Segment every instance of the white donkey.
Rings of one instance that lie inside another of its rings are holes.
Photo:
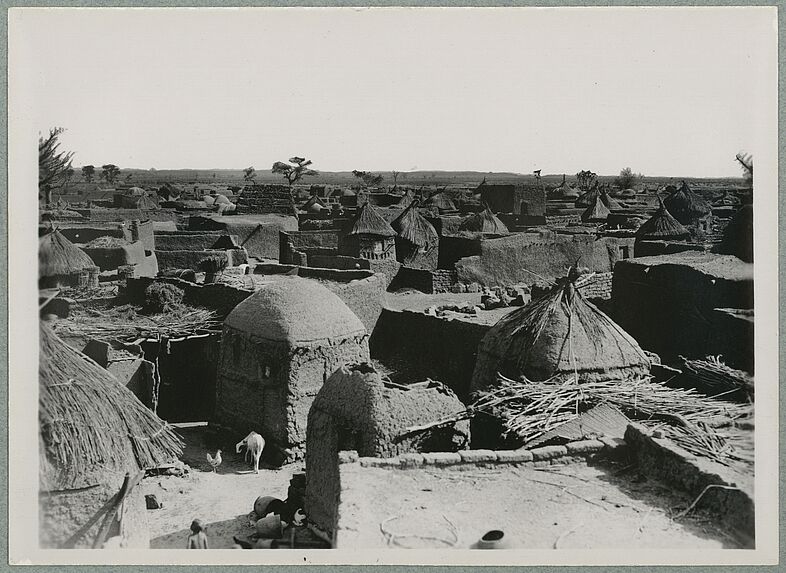
[[[256,474],[260,470],[258,469],[260,457],[265,446],[265,439],[259,434],[252,431],[242,440],[236,444],[236,453],[240,453],[241,448],[245,446],[246,448],[246,452],[244,458],[247,462],[249,453],[252,455],[254,463],[254,469]]]

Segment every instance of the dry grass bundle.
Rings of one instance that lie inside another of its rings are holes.
[[[664,435],[676,444],[692,454],[708,458],[724,465],[730,465],[734,461],[749,462],[748,458],[737,453],[731,441],[725,437],[719,432],[701,420],[696,420],[693,424],[683,420],[681,424],[673,425],[661,425],[657,427]]]
[[[472,409],[487,413],[502,420],[508,432],[516,435],[526,442],[533,440],[545,432],[577,417],[581,413],[600,403],[606,402],[616,407],[632,419],[647,420],[651,419],[672,421],[676,415],[690,422],[699,422],[708,418],[719,417],[734,420],[749,414],[751,409],[747,406],[719,401],[702,395],[693,390],[674,389],[652,381],[650,377],[631,378],[625,381],[584,381],[577,383],[575,376],[558,376],[542,382],[535,382],[527,380],[515,381],[499,375],[497,387],[477,392]]]
[[[169,308],[167,312],[158,314],[144,315],[139,312],[139,308],[132,305],[124,305],[98,310],[82,307],[73,310],[69,317],[58,321],[56,327],[58,334],[103,340],[131,341],[141,339],[179,338],[186,336],[220,333],[222,324],[217,315],[210,310],[178,305]]]
[[[120,248],[129,245],[129,242],[123,238],[106,236],[102,236],[91,241],[84,246],[87,248]]]
[[[106,469],[129,471],[148,468],[173,461],[182,453],[183,443],[175,432],[141,403],[132,392],[120,384],[111,374],[89,358],[66,345],[43,323],[40,332],[39,391],[39,452],[43,487],[61,489],[84,486],[91,473]]]
[[[752,401],[754,393],[754,382],[752,377],[745,372],[731,368],[723,363],[720,356],[710,356],[705,360],[689,360],[681,356],[683,373],[691,378],[696,388],[709,395],[718,396],[737,397],[741,395]]]

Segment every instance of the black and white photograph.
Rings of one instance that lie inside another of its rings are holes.
[[[9,12],[9,462],[10,560],[18,564],[349,564],[608,565],[775,564],[778,556],[778,36],[776,7],[696,7],[600,8],[12,8]]]

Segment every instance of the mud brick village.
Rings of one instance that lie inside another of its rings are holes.
[[[59,148],[57,128],[40,140],[39,284],[40,338],[40,546],[47,548],[185,548],[187,543],[216,548],[263,549],[310,548],[744,548],[754,546],[753,457],[753,289],[751,157],[737,156],[744,177],[723,179],[644,178],[626,169],[617,176],[600,176],[588,170],[563,175],[396,172],[320,173],[307,158],[293,157],[263,171],[173,172],[73,165]]]

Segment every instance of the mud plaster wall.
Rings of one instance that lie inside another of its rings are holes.
[[[438,268],[439,256],[439,242],[435,245],[431,245],[428,251],[423,252],[415,245],[397,236],[395,239],[396,255],[398,261],[407,267],[421,269],[432,270]]]
[[[144,493],[141,487],[137,486],[130,491],[124,501],[122,508],[120,527],[121,547],[132,549],[149,549],[150,545],[150,533],[147,515],[146,502],[144,497]]]
[[[633,239],[604,238],[596,239],[588,235],[566,236],[564,239],[542,243],[531,243],[529,238],[512,235],[508,237],[486,240],[481,243],[481,254],[459,260],[456,264],[458,282],[467,283],[476,282],[484,286],[524,284],[532,285],[540,281],[542,277],[553,280],[565,275],[568,268],[578,260],[579,264],[595,272],[605,273],[613,271],[615,263],[620,259],[620,246],[627,248],[633,252]]]
[[[746,539],[752,544],[755,531],[755,511],[751,478],[748,483],[740,482],[741,477],[726,467],[704,458],[694,456],[666,439],[654,438],[645,426],[638,424],[630,424],[625,434],[625,439],[642,473],[678,487],[694,496],[698,496],[709,485],[715,484],[738,487],[742,491],[713,488],[707,491],[696,506],[706,508],[717,514],[723,523]]]
[[[41,548],[60,548],[73,536],[79,537],[73,546],[77,548],[87,548],[91,547],[101,525],[102,516],[97,515],[105,505],[121,488],[126,472],[104,471],[91,476],[90,483],[96,485],[79,489],[39,493],[39,540]],[[90,526],[90,522],[95,516],[100,518]]]
[[[449,321],[417,312],[384,309],[370,340],[371,355],[383,361],[407,363],[412,378],[424,379],[428,377],[442,382],[452,389],[463,402],[467,400],[479,342],[491,326],[456,320]]]
[[[703,245],[668,241],[642,240],[636,242],[636,256],[640,257],[673,254],[686,251],[706,251],[708,248]]]
[[[144,244],[140,241],[137,241],[128,245],[108,248],[96,248],[80,247],[94,262],[102,271],[110,270],[114,270],[123,265],[136,264],[144,264],[146,256]]]
[[[328,376],[345,362],[361,362],[369,360],[367,335],[341,341],[332,341],[310,347],[291,348],[284,342],[262,340],[225,326],[223,330],[218,371],[215,422],[243,434],[253,430],[258,432],[289,461],[302,457],[305,443],[308,411],[314,398]]]
[[[217,231],[207,232],[185,231],[179,231],[177,232],[158,232],[155,234],[157,247],[158,250],[173,251],[182,250],[203,250],[210,249],[223,234]]]
[[[189,269],[198,270],[198,265],[200,261],[209,256],[215,256],[227,260],[227,266],[236,266],[247,263],[248,259],[245,249],[234,249],[230,250],[181,250],[173,251],[157,250],[156,253],[160,270],[175,269]]]
[[[689,358],[704,358],[710,354],[717,355],[726,344],[715,346],[718,340],[732,340],[737,332],[732,322],[712,321],[713,308],[753,309],[753,280],[726,278],[706,273],[676,259],[674,264],[646,264],[657,259],[619,261],[614,270],[612,299],[613,319],[639,342],[644,349],[657,353],[665,360],[674,360],[679,354]],[[720,331],[725,327],[730,329],[726,332]]]
[[[178,220],[178,214],[176,210],[172,209],[142,210],[138,209],[111,208],[107,209],[92,209],[87,211],[90,221],[111,221],[134,220],[167,221],[172,221],[176,223]]]
[[[607,300],[611,298],[612,292],[613,272],[606,273],[599,273],[593,276],[586,284],[582,284],[580,291],[587,299],[600,299]]]
[[[332,531],[337,518],[336,511],[340,490],[338,452],[349,448],[367,457],[392,457],[410,452],[434,451],[428,442],[432,438],[434,444],[444,445],[451,440],[444,432],[428,432],[409,439],[396,440],[397,436],[407,427],[430,422],[452,415],[465,408],[455,395],[447,395],[434,388],[403,390],[385,387],[377,373],[340,368],[330,376],[314,401],[308,419],[308,433],[306,453],[306,507],[310,520],[323,529]],[[463,438],[456,442],[454,447],[446,447],[444,451],[454,451],[469,444],[469,422],[463,421],[455,424],[455,432]]]
[[[78,244],[86,244],[97,238],[106,236],[124,239],[130,241],[131,237],[130,230],[124,224],[109,224],[105,226],[72,226],[62,226],[58,225],[58,229],[70,242]],[[39,236],[44,232],[48,232],[48,228],[41,226],[39,228]]]

